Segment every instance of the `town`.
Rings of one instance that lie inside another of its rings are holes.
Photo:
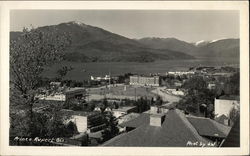
[[[60,146],[114,146],[157,147],[221,147],[232,146],[232,132],[239,132],[239,112],[240,108],[239,89],[239,68],[230,66],[197,66],[185,71],[166,71],[166,73],[157,73],[145,75],[133,73],[127,73],[123,75],[114,75],[113,77],[111,72],[106,75],[90,76],[89,81],[79,82],[67,80],[51,79],[44,79],[42,85],[38,88],[39,92],[34,96],[34,104],[32,107],[33,115],[36,116],[35,123],[37,131],[35,136],[42,139],[24,139],[18,138],[18,132],[10,133],[10,144],[15,145]],[[56,120],[48,126],[54,127],[58,131],[46,132],[42,131],[47,123],[43,118],[52,115]],[[12,112],[21,118],[25,112],[21,107]],[[53,136],[58,137],[60,141],[53,140],[47,133],[53,133]],[[233,138],[236,145],[237,143],[237,138]],[[58,120],[64,120],[61,124]],[[10,127],[10,129],[16,129],[16,127]]]
[[[98,10],[85,9],[81,10],[17,10],[11,10],[8,48],[9,54],[8,63],[6,68],[9,72],[3,82],[8,99],[4,101],[5,108],[2,112],[9,113],[6,121],[9,134],[5,136],[9,146],[64,146],[77,147],[77,149],[91,149],[86,147],[100,147],[104,149],[116,149],[111,147],[164,147],[182,147],[215,148],[234,147],[243,148],[242,142],[247,139],[240,128],[240,123],[246,123],[244,106],[248,106],[244,90],[248,91],[247,86],[242,68],[246,66],[246,59],[241,60],[245,53],[239,24],[241,13],[234,10],[172,10],[164,9],[154,10],[150,9],[128,10],[124,9]],[[173,154],[160,152],[155,154],[160,155]],[[127,155],[117,150],[118,155]],[[154,152],[157,148],[147,150]]]

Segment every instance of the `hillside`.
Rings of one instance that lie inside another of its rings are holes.
[[[135,40],[146,46],[150,48],[159,49],[167,49],[182,52],[191,55],[195,57],[201,57],[218,58],[216,57],[230,58],[239,59],[239,39],[223,39],[210,41],[206,41],[202,40],[195,43],[190,43],[173,38],[141,38],[143,39]]]
[[[211,42],[205,45],[198,48],[198,52],[196,56],[211,57],[225,57],[239,59],[240,50],[239,45],[239,39],[221,39],[223,40],[219,40]]]
[[[67,23],[62,23],[57,25],[47,26],[36,28],[44,31],[48,31],[50,32],[56,30],[60,32],[66,33],[70,35],[71,41],[71,46],[67,48],[64,59],[68,61],[91,62],[105,62],[109,61],[120,62],[151,62],[157,60],[162,60],[177,59],[175,60],[184,59],[193,59],[194,57],[188,54],[183,53],[176,50],[160,49],[156,49],[148,47],[142,44],[137,41],[115,34],[100,28],[92,26],[77,22],[69,22]],[[10,38],[14,40],[17,36],[17,33],[11,32]]]
[[[150,48],[159,49],[167,49],[175,51],[179,51],[187,54],[194,55],[197,51],[198,50],[196,46],[187,42],[179,40],[175,38],[158,38],[152,37],[154,38],[144,38],[137,40],[137,41],[146,46]]]

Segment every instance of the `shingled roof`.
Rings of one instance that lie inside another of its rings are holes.
[[[198,117],[187,117],[188,121],[192,124],[199,134],[199,135],[204,136],[215,137],[226,138],[229,133],[229,132],[231,128],[228,126],[226,126],[208,118]]]
[[[150,114],[143,113],[142,115],[137,118],[122,125],[125,126],[137,127],[137,128],[127,133],[125,133],[114,138],[105,143],[103,146],[123,146],[146,147],[186,147],[188,142],[192,142],[193,143],[197,142],[207,144],[209,140],[200,136],[196,130],[181,111],[177,109],[173,110],[169,110],[165,115],[165,119],[161,127],[154,126],[150,126],[149,123]]]
[[[148,125],[149,123],[149,114],[147,113],[142,113],[142,114],[135,118],[136,119],[130,120],[127,122],[123,122],[125,123],[120,124],[120,126],[125,127],[129,127],[136,128],[144,124]]]

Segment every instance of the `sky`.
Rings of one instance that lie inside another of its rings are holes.
[[[239,38],[239,12],[230,10],[158,10],[12,10],[10,13],[10,31],[20,31],[25,27],[38,27],[57,24],[72,21],[78,21],[88,25],[96,26],[120,35],[130,38],[156,37],[165,38],[173,37],[188,42],[196,42],[202,40],[212,40],[226,38]]]

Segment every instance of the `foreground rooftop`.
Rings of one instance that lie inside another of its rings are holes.
[[[219,137],[223,138],[227,136],[229,132],[230,128],[221,124],[217,123],[211,119],[190,117],[186,117],[184,113],[177,109],[170,109],[165,115],[164,121],[161,126],[154,126],[150,125],[150,113],[143,113],[138,117],[134,119],[127,122],[121,124],[120,126],[136,128],[128,132],[120,135],[110,140],[103,145],[106,146],[123,146],[146,147],[184,147],[188,146],[188,143],[191,142],[193,143],[198,142],[207,145],[211,142],[206,136],[215,137]]]

